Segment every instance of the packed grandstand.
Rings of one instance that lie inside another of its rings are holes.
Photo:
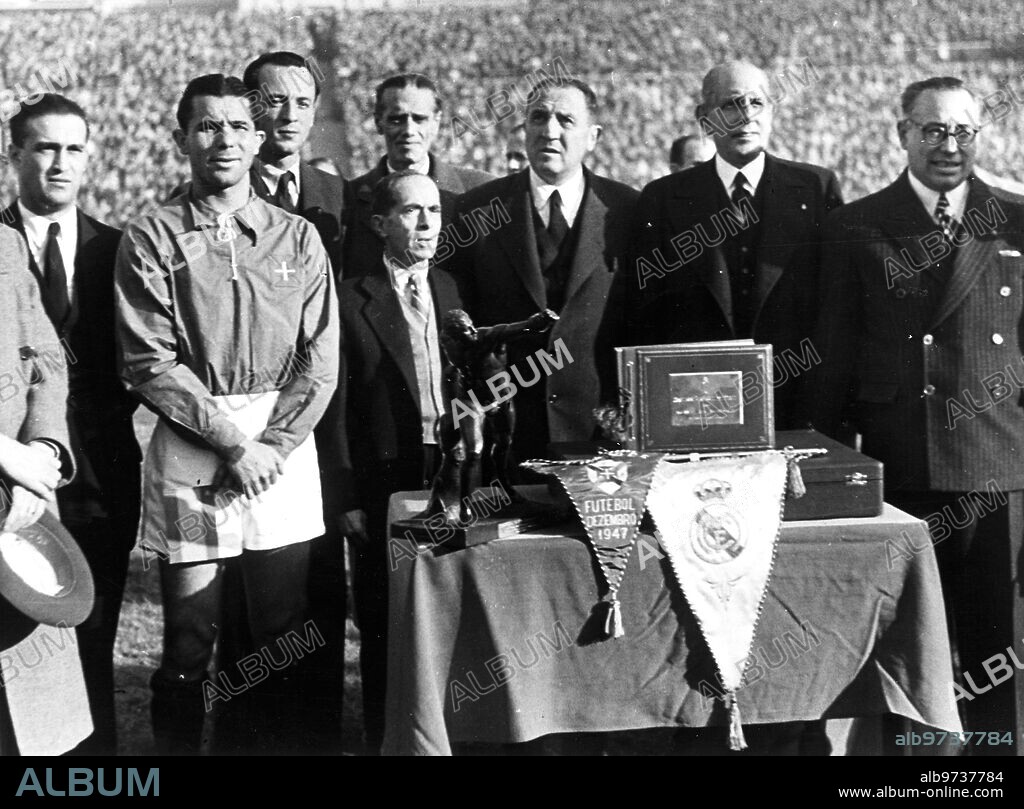
[[[441,3],[401,8],[264,11],[186,7],[135,8],[102,14],[89,10],[0,13],[0,117],[8,118],[15,98],[52,88],[76,98],[90,113],[94,145],[90,176],[80,202],[85,211],[118,225],[159,203],[188,173],[170,138],[176,99],[189,78],[208,72],[239,73],[261,51],[287,49],[314,56],[327,79],[319,118],[335,133],[330,150],[347,177],[363,173],[381,153],[372,118],[372,86],[395,71],[416,70],[436,78],[446,98],[444,146],[451,161],[503,173],[506,134],[521,119],[522,101],[533,77],[561,71],[584,77],[600,94],[604,132],[591,166],[599,172],[638,187],[667,172],[667,149],[674,137],[693,130],[701,76],[717,61],[740,57],[762,65],[772,75],[777,106],[772,152],[836,169],[848,200],[887,185],[905,163],[895,138],[896,102],[904,84],[931,75],[962,76],[984,99],[986,136],[979,162],[992,172],[1019,180],[1024,176],[1024,71],[1021,66],[1024,43],[1019,5],[1001,0],[921,0],[894,5],[878,0],[834,0],[825,7],[811,0],[752,3],[747,0],[716,0],[540,3],[520,2],[449,7]],[[15,192],[5,172],[0,195],[5,205]]]

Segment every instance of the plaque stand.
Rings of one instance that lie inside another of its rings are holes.
[[[510,498],[501,489],[476,489],[468,501],[471,515],[467,520],[452,520],[442,513],[429,516],[424,513],[390,524],[390,534],[392,538],[410,540],[418,545],[435,546],[442,545],[450,549],[462,549],[501,539],[508,539],[539,530],[567,523],[573,519],[573,511],[564,505]]]

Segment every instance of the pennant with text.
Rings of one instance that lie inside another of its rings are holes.
[[[622,637],[624,633],[620,604],[617,595],[637,536],[654,470],[661,456],[628,454],[618,455],[611,454],[584,461],[532,465],[537,471],[555,475],[569,496],[583,524],[589,544],[604,578],[607,589],[602,601],[605,612],[604,637]]]

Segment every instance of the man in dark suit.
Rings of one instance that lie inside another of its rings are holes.
[[[531,91],[525,125],[530,169],[475,188],[457,200],[458,243],[470,242],[456,251],[451,261],[468,311],[478,325],[518,321],[549,308],[561,317],[549,332],[519,340],[507,347],[518,415],[512,448],[519,460],[546,457],[548,442],[588,441],[593,437],[596,422],[592,412],[603,399],[602,388],[614,385],[614,360],[609,350],[598,356],[599,336],[608,315],[608,297],[615,269],[625,262],[628,249],[628,226],[638,194],[634,189],[590,172],[582,163],[595,147],[601,132],[597,116],[597,99],[591,88],[578,79],[543,81]],[[466,237],[469,230],[475,230],[475,238]]]
[[[442,208],[442,230],[450,226],[455,196],[493,179],[493,175],[470,168],[455,166],[441,160],[431,150],[439,131],[442,118],[442,101],[436,86],[428,77],[413,72],[389,77],[378,85],[375,92],[374,120],[378,131],[384,138],[386,153],[370,171],[352,181],[355,200],[350,232],[347,236],[344,254],[344,278],[357,277],[376,270],[382,245],[372,226],[371,199],[376,183],[390,171],[411,170],[431,177],[439,189]]]
[[[349,183],[342,177],[324,172],[301,159],[301,152],[311,132],[319,105],[322,75],[315,63],[291,52],[263,53],[247,66],[242,79],[253,98],[253,115],[258,128],[266,134],[257,161],[253,162],[251,184],[260,196],[289,212],[302,216],[314,225],[328,253],[336,278],[342,278],[342,248],[351,204]]]
[[[388,499],[393,492],[428,488],[440,462],[433,424],[445,408],[441,379],[440,323],[445,312],[461,306],[453,278],[432,263],[440,231],[441,209],[438,188],[430,178],[408,170],[388,174],[374,189],[371,220],[382,241],[376,270],[361,277],[344,281],[339,292],[342,344],[339,390],[324,420],[332,436],[327,483],[334,496],[339,529],[352,540],[354,555],[354,595],[361,637],[360,659],[366,744],[369,751],[378,753],[383,740],[387,647],[386,641],[388,585],[387,524]]]
[[[909,166],[891,185],[838,211],[828,221],[823,264],[828,267],[818,345],[823,361],[812,377],[813,424],[825,432],[837,434],[844,416],[861,435],[863,452],[885,463],[885,500],[929,521],[962,672],[955,698],[966,710],[967,730],[1012,734],[1013,743],[970,747],[971,754],[1011,754],[1020,748],[1024,695],[1021,678],[1004,671],[1008,646],[1020,660],[1019,642],[1024,633],[1021,542],[1024,531],[1024,371],[1021,366],[1024,326],[1024,199],[982,183],[972,172],[979,141],[977,102],[960,80],[941,76],[912,84],[903,92],[897,132]],[[912,553],[913,549],[893,548],[891,553]]]
[[[835,173],[823,168],[776,158],[766,152],[771,131],[773,108],[766,91],[769,82],[762,71],[747,63],[728,63],[714,67],[705,77],[697,117],[716,145],[717,156],[687,170],[653,181],[643,190],[638,209],[633,260],[623,268],[619,281],[624,290],[627,327],[618,344],[644,345],[748,338],[773,345],[775,357],[792,350],[805,362],[810,349],[800,342],[811,337],[818,314],[818,280],[822,265],[820,258],[820,227],[827,212],[842,203]],[[795,377],[782,380],[775,393],[776,428],[789,429],[798,425]]]
[[[2,214],[25,238],[46,311],[67,351],[69,379],[68,419],[78,475],[72,484],[58,491],[62,520],[82,548],[95,578],[96,598],[92,615],[77,629],[95,731],[76,751],[82,754],[114,755],[116,751],[113,666],[113,649],[130,556],[138,525],[140,488],[139,467],[141,458],[131,419],[137,404],[122,386],[116,371],[113,271],[120,232],[80,212],[75,203],[86,165],[89,130],[84,111],[74,101],[55,94],[44,94],[34,105],[24,105],[11,120],[11,159],[19,179],[19,199]]]
[[[251,98],[255,126],[265,137],[250,172],[250,183],[258,195],[277,207],[301,216],[314,225],[329,256],[336,279],[342,276],[342,247],[352,204],[350,184],[342,177],[319,170],[300,158],[312,130],[320,101],[322,75],[316,63],[291,52],[271,52],[260,55],[247,66],[242,77]],[[327,642],[323,652],[309,660],[307,700],[301,722],[323,752],[339,749],[344,681],[344,646],[347,591],[344,564],[344,541],[331,523],[330,492],[324,489],[326,534],[310,542],[308,612]],[[221,642],[221,661],[228,666],[254,651],[248,637],[239,565],[229,565],[225,582],[225,624]],[[235,700],[218,720],[216,746],[225,752],[240,752],[252,742],[250,706],[244,698]],[[320,456],[326,450],[322,424],[313,431]]]

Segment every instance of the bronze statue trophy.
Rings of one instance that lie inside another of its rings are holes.
[[[448,311],[442,319],[441,342],[446,361],[443,372],[446,406],[434,429],[442,455],[442,463],[433,483],[427,508],[415,517],[394,524],[391,535],[438,543],[441,536],[449,547],[462,547],[512,535],[550,523],[563,516],[561,509],[553,510],[543,504],[526,503],[509,481],[509,452],[515,425],[515,407],[508,390],[506,343],[524,335],[546,332],[559,316],[550,310],[541,311],[520,322],[476,328],[466,312],[456,309]],[[479,484],[482,458],[490,459],[497,490],[474,499]]]

